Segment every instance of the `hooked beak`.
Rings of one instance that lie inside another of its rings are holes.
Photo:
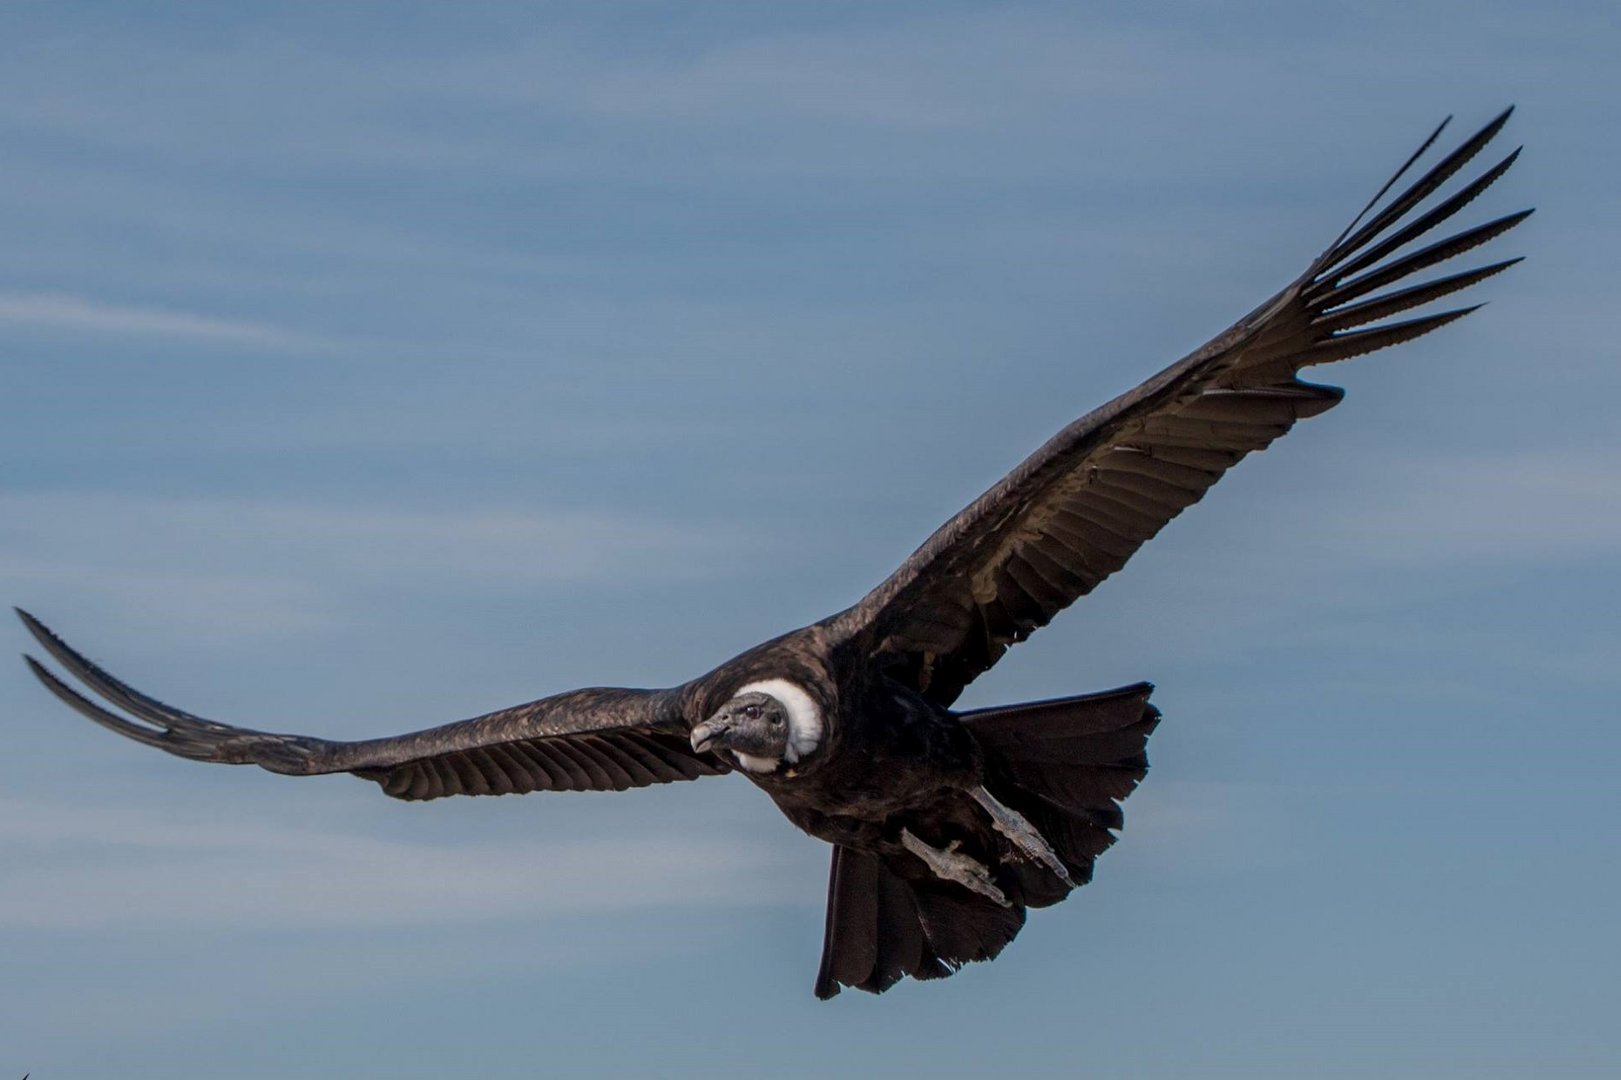
[[[707,751],[715,741],[725,734],[730,728],[730,724],[724,720],[716,719],[711,719],[701,723],[694,728],[690,735],[691,746],[695,752],[701,753]]]

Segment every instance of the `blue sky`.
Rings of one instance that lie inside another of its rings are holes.
[[[243,724],[351,738],[414,729],[583,684],[666,685],[855,600],[943,520],[1064,423],[1197,345],[1294,275],[1443,114],[1468,127],[1517,101],[1508,137],[1529,151],[1472,220],[1535,203],[1540,213],[1497,247],[1530,260],[1482,288],[1492,305],[1445,333],[1326,372],[1349,400],[1238,470],[1103,587],[970,688],[974,706],[1154,679],[1165,715],[1123,836],[1086,890],[1032,920],[1003,958],[943,982],[813,1001],[827,855],[740,778],[629,793],[394,804],[366,783],[194,766],[115,739],[59,708],[15,665],[0,672],[0,1075],[144,1078],[931,1073],[1285,1077],[1610,1076],[1618,1067],[1617,691],[1621,691],[1621,448],[1611,407],[1621,388],[1611,323],[1619,229],[1615,5],[1408,2],[1314,11],[1288,4],[555,4],[9,5],[0,11],[0,441],[0,592],[157,697]]]

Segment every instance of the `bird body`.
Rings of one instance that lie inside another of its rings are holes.
[[[104,707],[30,657],[32,670],[52,693],[90,719],[134,740],[195,760],[260,766],[287,775],[351,772],[400,799],[578,790],[614,790],[738,771],[763,790],[796,827],[833,845],[824,950],[815,993],[826,998],[845,986],[880,992],[904,976],[941,977],[970,961],[992,959],[1021,930],[1027,909],[1054,904],[1091,877],[1093,863],[1122,825],[1121,804],[1147,772],[1146,743],[1159,718],[1147,682],[1095,694],[970,711],[954,710],[958,694],[1006,652],[1125,564],[1130,555],[1244,457],[1340,401],[1340,390],[1299,380],[1300,370],[1408,341],[1475,310],[1464,308],[1389,323],[1388,318],[1476,284],[1513,264],[1511,259],[1402,288],[1387,287],[1495,238],[1530,214],[1510,214],[1416,248],[1412,245],[1467,206],[1513,164],[1517,150],[1444,198],[1439,190],[1503,128],[1506,111],[1395,195],[1385,198],[1441,133],[1439,127],[1326,251],[1288,286],[1203,347],[1070,425],[934,533],[895,572],[846,610],[751,649],[684,685],[659,691],[595,687],[396,737],[347,742],[234,727],[169,707],[111,676],[25,613],[18,613],[45,650]]]

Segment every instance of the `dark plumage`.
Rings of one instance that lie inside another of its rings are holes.
[[[74,651],[32,617],[19,613],[47,654],[106,706],[91,701],[30,656],[30,668],[54,695],[96,722],[132,739],[193,760],[256,765],[290,776],[346,772],[374,781],[396,798],[629,788],[743,770],[800,829],[834,844],[819,997],[847,986],[880,992],[902,977],[941,978],[968,961],[991,959],[1020,931],[1028,908],[1054,904],[1085,881],[1122,824],[1120,805],[1146,773],[1145,741],[1159,720],[1146,683],[1098,694],[963,713],[950,708],[963,688],[1018,642],[1097,585],[1243,457],[1340,401],[1341,390],[1298,380],[1299,370],[1405,342],[1475,310],[1467,307],[1390,322],[1379,321],[1463,289],[1512,265],[1512,259],[1397,288],[1413,274],[1479,246],[1524,220],[1527,210],[1406,250],[1466,206],[1512,164],[1518,150],[1421,210],[1502,128],[1506,111],[1392,198],[1385,198],[1437,138],[1439,127],[1336,241],[1297,279],[1207,345],[1069,426],[937,531],[885,581],[846,611],[756,647],[684,685],[664,690],[586,689],[400,737],[346,742],[236,728],[179,711],[128,687]]]

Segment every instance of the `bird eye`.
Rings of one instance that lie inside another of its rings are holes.
[[[761,714],[760,706],[751,704],[745,707],[743,711],[746,718],[753,720],[759,719]]]

